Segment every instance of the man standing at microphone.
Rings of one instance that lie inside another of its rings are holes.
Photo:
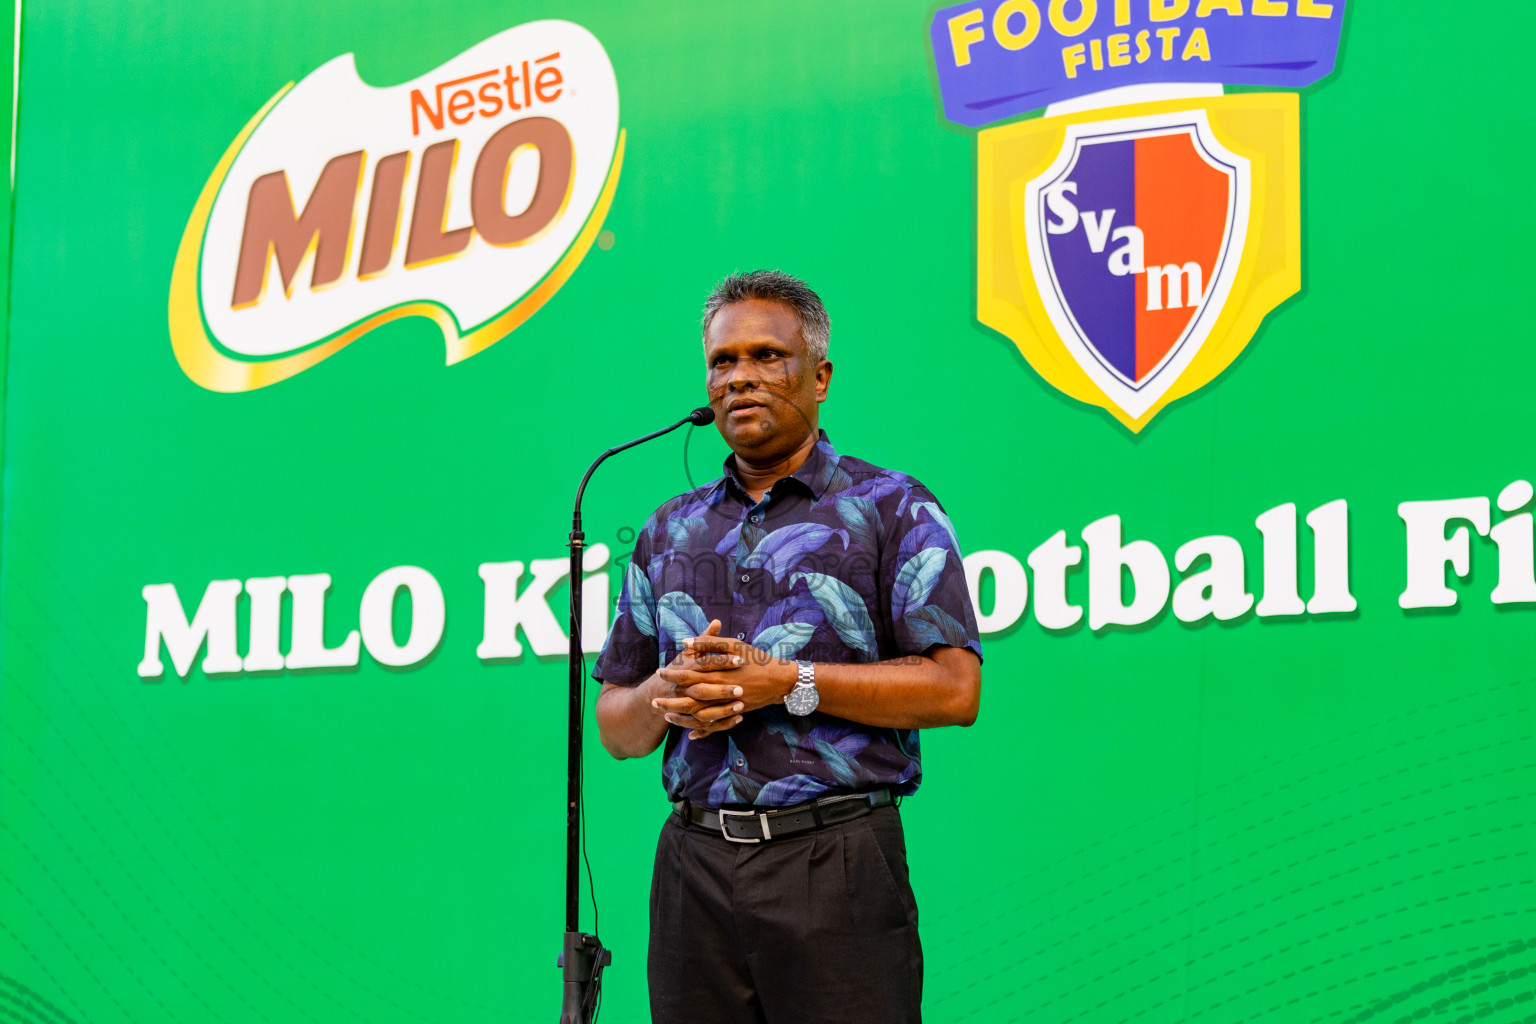
[[[645,757],[666,739],[662,780],[674,809],[660,835],[653,876],[648,974],[653,1019],[658,1023],[913,1024],[921,1020],[922,956],[896,798],[916,791],[920,781],[919,728],[973,723],[979,708],[981,648],[953,527],[935,497],[915,479],[836,452],[817,422],[834,369],[827,358],[831,322],[818,296],[800,281],[775,270],[727,277],[708,297],[703,320],[707,390],[718,428],[732,451],[721,479],[664,503],[637,536],[616,617],[593,675],[603,683],[596,711],[602,742],[615,758]]]

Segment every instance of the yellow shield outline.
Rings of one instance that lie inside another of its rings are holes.
[[[1301,239],[1299,96],[1293,93],[1246,93],[1226,96],[1129,104],[1034,119],[982,130],[977,134],[977,320],[1012,340],[1033,369],[1052,386],[1079,401],[1105,409],[1132,432],[1139,432],[1168,404],[1210,383],[1242,352],[1268,313],[1301,289]],[[1131,417],[1088,377],[1050,323],[1031,265],[1022,215],[1025,186],[1049,168],[1064,145],[1068,125],[1194,110],[1204,110],[1212,132],[1225,147],[1250,161],[1250,198],[1246,245],[1227,299],[1202,347],[1165,393],[1139,417]]]

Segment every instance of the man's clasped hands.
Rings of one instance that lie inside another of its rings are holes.
[[[786,694],[794,687],[797,676],[797,662],[775,656],[740,639],[720,636],[721,622],[713,619],[703,634],[691,638],[675,658],[657,673],[669,692],[652,700],[650,705],[672,725],[689,729],[690,740],[731,729],[742,721],[745,714],[771,704],[782,703]]]

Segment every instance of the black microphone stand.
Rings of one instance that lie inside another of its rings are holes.
[[[714,421],[714,412],[703,406],[672,425],[603,452],[586,471],[576,493],[569,543],[570,555],[569,581],[570,593],[569,628],[568,767],[566,870],[566,918],[562,952],[557,963],[563,970],[563,997],[560,1024],[590,1024],[601,992],[601,972],[611,962],[611,951],[603,946],[598,936],[580,932],[579,889],[583,731],[584,725],[582,619],[582,564],[585,541],[581,517],[581,502],[586,485],[599,465],[612,455],[668,433],[687,423],[702,427]]]

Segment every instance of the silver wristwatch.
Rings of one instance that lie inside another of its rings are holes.
[[[786,708],[791,715],[806,716],[816,709],[819,703],[819,696],[815,683],[813,663],[801,660],[796,662],[798,668],[796,685],[784,698]]]

